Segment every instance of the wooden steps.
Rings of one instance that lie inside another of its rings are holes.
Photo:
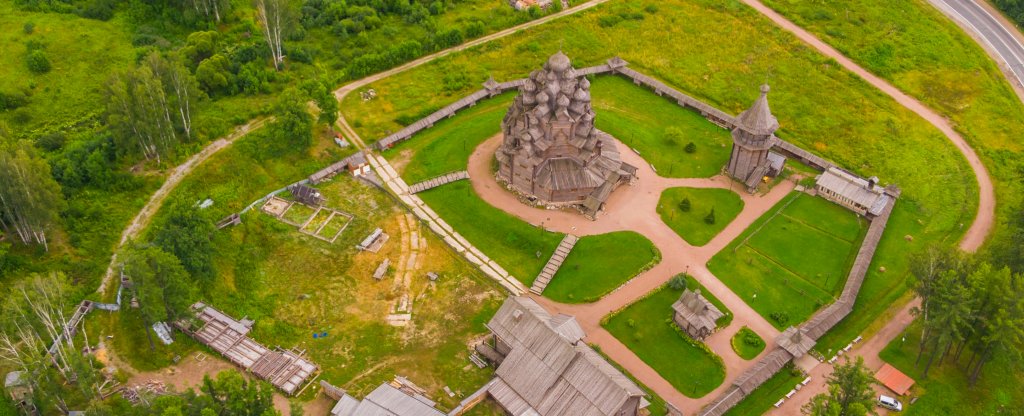
[[[541,272],[534,281],[530,291],[535,294],[542,294],[549,282],[557,272],[579,239],[579,238],[568,233],[562,240],[554,252]]]
[[[469,177],[468,171],[460,171],[450,172],[440,176],[436,177],[414,184],[409,187],[409,193],[413,194],[434,188],[443,185],[460,180],[468,179]]]

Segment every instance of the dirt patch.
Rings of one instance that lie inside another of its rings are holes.
[[[404,149],[400,151],[399,150],[398,154],[391,158],[389,158],[389,162],[394,169],[400,175],[404,172],[404,168],[410,163],[414,153],[411,149]]]
[[[291,206],[292,202],[276,197],[272,197],[263,205],[262,210],[267,213],[273,216],[278,217],[282,216],[285,212]]]

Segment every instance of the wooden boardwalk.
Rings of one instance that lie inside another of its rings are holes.
[[[533,293],[538,295],[542,294],[546,287],[557,272],[579,239],[578,237],[567,233],[558,246],[541,272],[535,280],[530,290]]]
[[[465,180],[469,178],[468,171],[464,170],[460,171],[450,172],[409,186],[409,193],[413,194],[417,193],[460,180]]]

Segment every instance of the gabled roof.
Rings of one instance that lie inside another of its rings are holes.
[[[680,297],[672,306],[673,310],[684,320],[697,327],[712,330],[716,327],[716,320],[725,315],[721,311],[705,298],[701,294],[699,290],[693,291],[687,288]]]
[[[418,394],[410,395],[389,384],[383,383],[360,401],[348,395],[343,396],[330,412],[331,416],[445,416],[445,414],[433,407],[434,402]]]
[[[768,135],[772,134],[779,128],[779,124],[776,118],[771,112],[767,98],[770,87],[766,84],[760,87],[761,94],[751,107],[739,115],[736,119],[736,123],[737,127],[756,135]]]
[[[23,372],[19,371],[12,371],[6,374],[4,387],[8,388],[25,385],[25,381],[22,376]]]
[[[867,180],[839,168],[831,167],[819,176],[816,183],[818,187],[829,190],[850,200],[859,205],[866,207],[867,211],[874,215],[878,215],[892,198],[886,194],[884,188],[876,184],[872,185]]]
[[[553,317],[532,299],[525,297],[509,297],[487,325],[497,337],[513,347],[496,371],[498,378],[490,390],[493,397],[508,411],[516,415],[615,415],[629,399],[644,394],[637,386],[587,345],[579,341],[585,335],[573,317],[561,314]]]

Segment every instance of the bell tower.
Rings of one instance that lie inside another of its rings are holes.
[[[769,85],[761,85],[760,90],[760,96],[750,107],[736,118],[736,125],[731,134],[733,139],[733,146],[727,169],[729,175],[750,187],[755,187],[767,170],[767,160],[769,151],[778,141],[774,134],[779,126],[777,119],[772,114],[769,107],[767,96],[769,89]]]

